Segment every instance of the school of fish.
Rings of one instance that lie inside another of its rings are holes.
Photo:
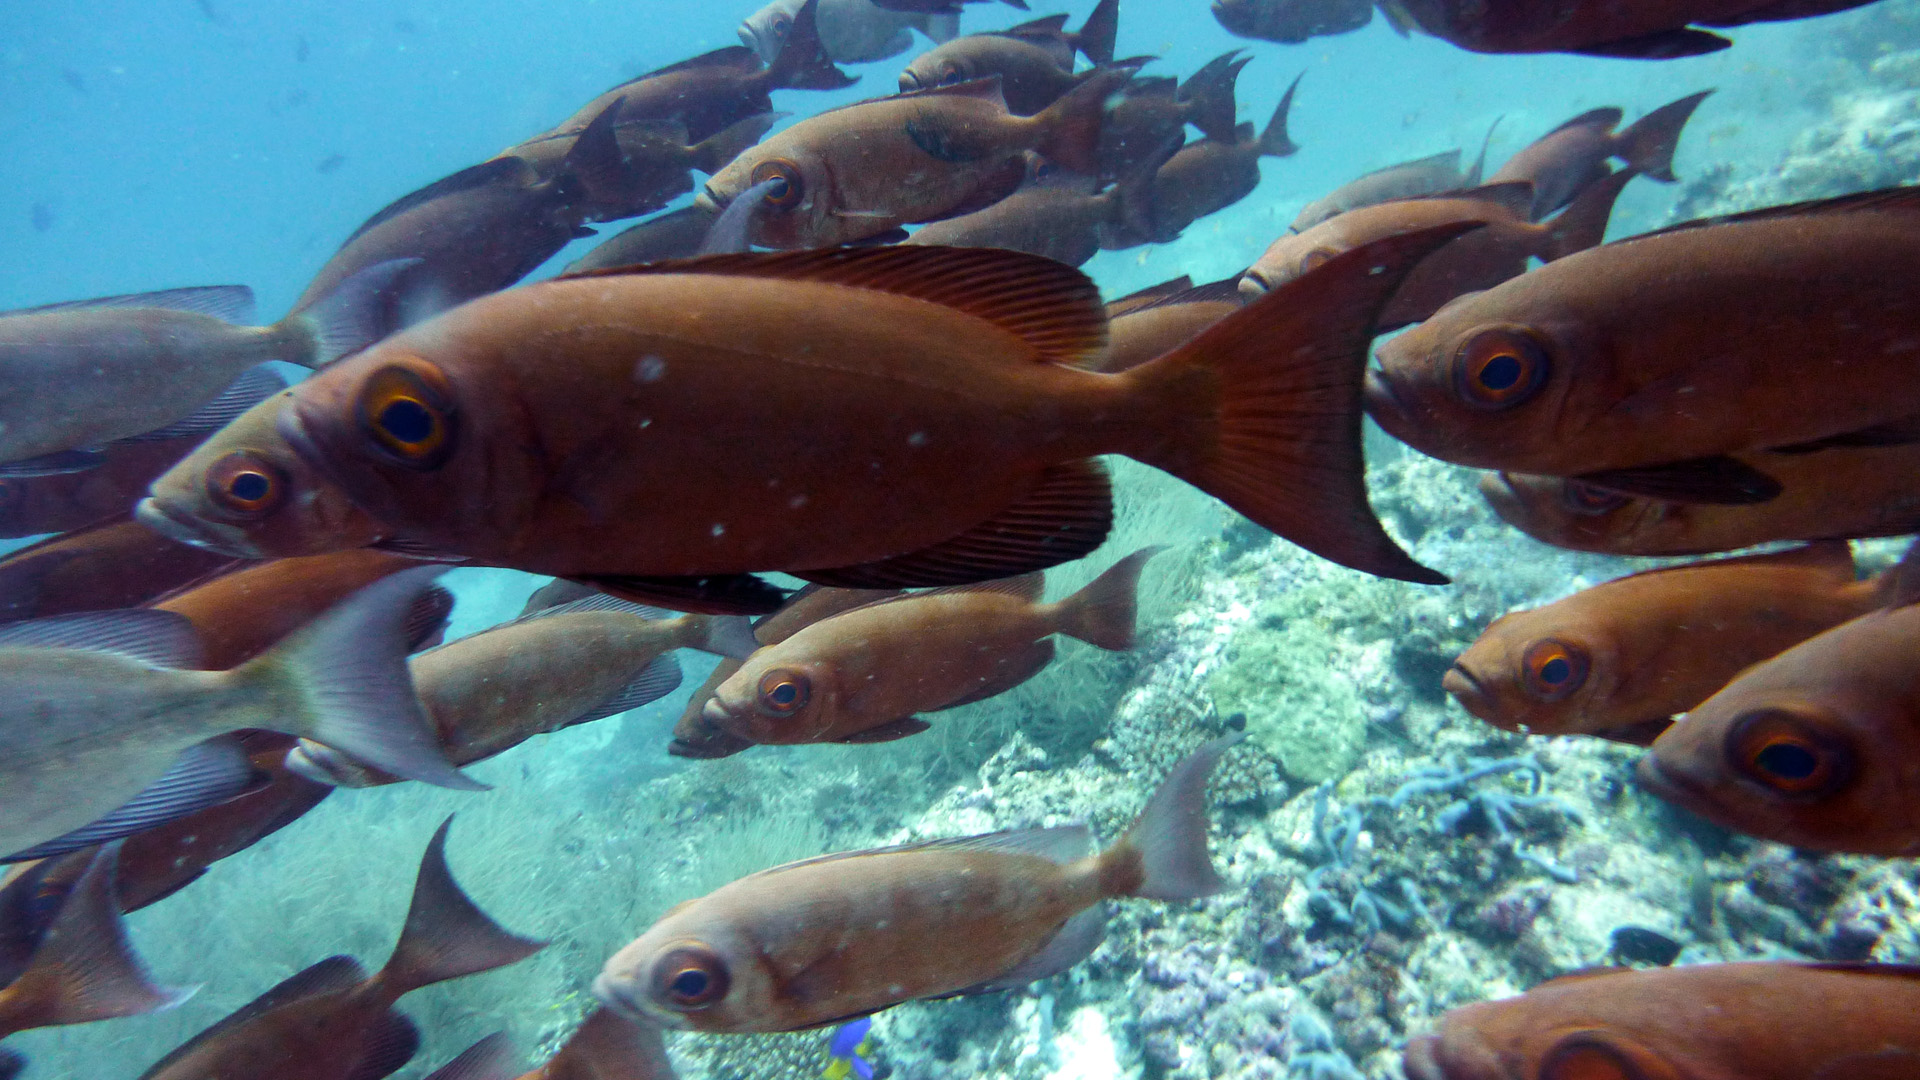
[[[1315,199],[1249,268],[1211,284],[1181,279],[1106,302],[1079,267],[1099,252],[1167,242],[1256,188],[1264,159],[1290,157],[1298,78],[1262,126],[1238,119],[1234,88],[1246,67],[1278,84],[1272,54],[1232,50],[1179,79],[1124,51],[1120,1],[962,36],[963,0],[774,0],[738,27],[740,42],[625,81],[489,158],[392,201],[340,244],[284,318],[258,326],[245,286],[173,289],[0,312],[0,527],[37,540],[0,563],[0,1034],[162,1010],[185,997],[145,973],[121,916],[176,892],[344,789],[414,781],[479,791],[461,767],[664,697],[681,683],[677,648],[720,656],[663,750],[709,760],[770,744],[877,743],[921,734],[941,711],[1008,692],[1049,666],[1062,635],[1116,652],[1134,647],[1136,586],[1159,548],[1125,554],[1079,591],[1047,601],[1046,570],[1100,550],[1116,515],[1107,454],[1163,469],[1301,548],[1360,572],[1438,587],[1449,579],[1401,550],[1367,501],[1362,420],[1426,455],[1476,469],[1496,514],[1548,544],[1617,555],[1727,555],[1636,573],[1494,621],[1440,680],[1467,713],[1506,732],[1597,737],[1634,746],[1644,790],[1733,831],[1819,851],[1920,856],[1920,554],[1862,578],[1848,540],[1920,533],[1920,188],[1886,189],[1702,220],[1605,242],[1614,201],[1635,179],[1664,184],[1705,88],[1629,122],[1618,107],[1573,116],[1494,169],[1454,151],[1375,170]],[[1238,732],[1190,749],[1106,847],[1078,824],[830,854],[761,871],[680,904],[589,973],[598,1008],[535,1077],[669,1078],[661,1029],[763,1033],[829,1026],[907,1001],[1003,991],[1069,970],[1099,946],[1112,900],[1192,901],[1227,887],[1208,857],[1207,780]],[[1892,965],[1760,962],[1579,973],[1453,1012],[1405,1047],[1408,1080],[1791,1080],[1920,1077],[1920,975]],[[378,1080],[414,1058],[421,1033],[396,1002],[420,987],[516,963],[544,946],[495,924],[455,882],[445,849],[451,820],[428,840],[407,919],[382,967],[324,957],[153,1064],[152,1080]],[[1730,47],[1720,28],[1835,12],[1866,0],[1380,1],[1389,22],[1476,51],[1667,59]],[[1293,43],[1366,25],[1376,5],[1345,0],[1214,0],[1213,17],[1249,41]],[[552,576],[518,619],[443,643],[454,596],[432,582],[450,564]],[[926,39],[883,95],[806,114],[804,92],[839,89]],[[514,1048],[492,1037],[432,1075],[453,1080],[521,1077]],[[592,225],[649,215],[547,281],[520,282]],[[0,1049],[0,1077],[28,1065]]]

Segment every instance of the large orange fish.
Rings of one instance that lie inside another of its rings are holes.
[[[1403,1062],[1408,1080],[1847,1080],[1905,1080],[1920,1075],[1920,969],[1900,965],[1749,962],[1583,972],[1550,980],[1519,996],[1454,1008],[1441,1019],[1438,1032],[1411,1040]]]
[[[235,561],[229,556],[184,545],[141,526],[123,513],[17,550],[0,559],[0,621],[42,618],[70,613],[137,607],[187,584],[228,569]]]
[[[1080,591],[1054,604],[1040,603],[1045,578],[1038,572],[1011,579],[903,595],[814,622],[777,644],[760,649],[717,689],[703,711],[710,725],[734,738],[764,744],[891,741],[924,731],[929,725],[915,713],[951,708],[1001,694],[1040,673],[1054,658],[1053,634],[1065,634],[1109,650],[1126,650],[1134,644],[1135,586],[1144,563],[1161,549],[1147,548],[1121,560]]]
[[[418,1032],[411,1021],[392,1007],[401,996],[432,984],[512,964],[540,950],[546,944],[507,932],[476,906],[452,877],[444,852],[450,818],[435,833],[422,860],[406,922],[387,964],[369,977],[351,956],[332,956],[287,979],[223,1021],[200,1033],[144,1072],[139,1080],[334,1080],[352,1076],[383,1077],[405,1064],[418,1047]]]
[[[1601,243],[1617,196],[1633,173],[1625,169],[1589,185],[1568,208],[1549,222],[1534,223],[1530,216],[1535,194],[1529,183],[1503,183],[1446,195],[1382,203],[1341,214],[1301,233],[1282,235],[1243,274],[1239,287],[1245,296],[1259,295],[1356,245],[1402,232],[1454,221],[1481,221],[1487,226],[1461,238],[1422,262],[1401,286],[1379,320],[1379,330],[1386,331],[1422,321],[1458,296],[1483,290],[1524,273],[1531,259],[1550,262]]]
[[[1920,644],[1920,618],[1910,560],[1894,570],[1893,605],[1839,625],[1743,672],[1662,735],[1638,766],[1638,781],[1657,795],[1732,830],[1808,849],[1902,856],[1920,853],[1920,782],[1911,766],[1920,745],[1920,667],[1911,659]]]
[[[1542,607],[1508,614],[1493,622],[1444,675],[1442,686],[1474,716],[1503,729],[1541,735],[1588,734],[1646,745],[1668,726],[1672,717],[1698,705],[1747,667],[1874,608],[1881,599],[1875,583],[1855,580],[1852,558],[1845,542],[1831,541],[1779,553],[1702,562],[1634,574],[1598,585]]]
[[[1625,114],[1617,107],[1596,108],[1569,120],[1519,151],[1489,178],[1488,183],[1526,182],[1532,185],[1534,195],[1529,217],[1535,221],[1572,202],[1581,191],[1611,175],[1609,158],[1618,158],[1637,174],[1665,183],[1676,182],[1671,163],[1682,130],[1699,104],[1713,91],[1695,93],[1653,110],[1623,130],[1613,131]]]
[[[1420,256],[1461,230],[1451,227],[1391,238],[1353,251],[1232,315],[1181,348],[1119,375],[1083,369],[1104,343],[1105,318],[1090,281],[1060,264],[1002,250],[907,247],[723,256],[553,281],[485,299],[389,340],[299,385],[279,427],[300,454],[403,542],[564,577],[689,610],[769,611],[778,601],[751,573],[775,569],[845,588],[959,584],[1029,572],[1086,554],[1105,538],[1112,510],[1107,478],[1090,458],[1115,451],[1161,467],[1221,497],[1276,533],[1350,566],[1413,580],[1441,580],[1397,549],[1367,507],[1361,469],[1357,374],[1379,300]]]
[[[1624,496],[1577,480],[1509,473],[1488,474],[1479,482],[1482,495],[1503,519],[1539,540],[1557,546],[1606,554],[1657,556],[1729,551],[1775,541],[1894,536],[1920,532],[1920,443],[1887,447],[1834,449],[1803,455],[1771,454],[1744,455],[1739,459],[1779,481],[1783,492],[1776,498],[1760,504],[1737,506],[1679,503]]]
[[[1900,188],[1695,222],[1571,255],[1459,302],[1379,348],[1380,367],[1368,375],[1367,410],[1391,434],[1432,457],[1480,467],[1581,478],[1619,492],[1680,501],[1755,502],[1778,495],[1778,482],[1729,455],[1771,448],[1911,442],[1920,407],[1920,384],[1908,376],[1920,324],[1920,295],[1903,284],[1920,271],[1920,188]]]
[[[1732,44],[1728,38],[1696,27],[1729,28],[1753,23],[1805,18],[1851,9],[1872,0],[1624,0],[1616,3],[1568,5],[1557,0],[1390,0],[1381,6],[1398,28],[1418,29],[1468,50],[1486,53],[1568,52],[1594,56],[1640,59],[1671,59],[1718,51]]]
[[[696,205],[719,209],[757,185],[771,181],[748,231],[752,243],[774,248],[813,248],[849,243],[886,234],[904,224],[930,221],[983,208],[1017,189],[1026,174],[1026,152],[1034,150],[1072,172],[1096,174],[1095,151],[1110,94],[1129,77],[1126,72],[1108,71],[1092,75],[1035,117],[1018,117],[1007,111],[997,79],[986,79],[861,102],[806,118],[746,151],[709,180]]]
[[[678,906],[606,962],[593,991],[609,1007],[643,1021],[709,1032],[783,1031],[814,1027],[917,999],[1009,989],[1067,970],[1098,946],[1104,927],[1103,901],[1124,896],[1177,901],[1211,895],[1225,886],[1207,858],[1206,782],[1213,767],[1239,734],[1207,743],[1174,768],[1128,833],[1104,852],[1088,854],[1092,836],[1084,825],[1017,831],[818,857],[762,871]]]

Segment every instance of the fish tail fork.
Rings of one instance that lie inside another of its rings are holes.
[[[1225,752],[1245,737],[1242,731],[1207,742],[1175,766],[1122,839],[1098,857],[1101,894],[1163,900],[1195,899],[1219,893],[1226,885],[1211,865],[1207,842],[1206,789],[1211,772]]]
[[[422,859],[406,921],[392,955],[378,977],[396,998],[414,989],[512,964],[544,948],[547,943],[511,934],[478,907],[453,878],[444,853],[451,815],[436,831]]]

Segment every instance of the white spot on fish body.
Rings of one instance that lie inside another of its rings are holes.
[[[909,435],[907,439],[908,445],[912,447],[917,448],[925,446],[929,440],[925,432],[917,431]]]
[[[724,524],[716,523],[711,527],[711,536],[718,537],[724,534],[725,530]]]
[[[642,357],[635,367],[633,377],[636,382],[646,384],[659,381],[664,375],[666,370],[666,363],[664,359],[658,356],[650,354]]]

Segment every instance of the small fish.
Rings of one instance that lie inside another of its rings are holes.
[[[1377,350],[1381,366],[1367,376],[1367,410],[1388,433],[1429,456],[1478,467],[1582,479],[1615,492],[1678,501],[1762,503],[1780,492],[1777,481],[1730,455],[1769,449],[1912,442],[1910,427],[1920,415],[1920,383],[1907,377],[1920,321],[1920,296],[1901,284],[1920,268],[1920,188],[1900,188],[1695,222],[1576,253],[1453,304]]]
[[[1151,191],[1155,170],[1151,162],[1134,176],[1103,189],[1096,178],[1066,173],[1041,164],[1019,190],[987,208],[920,227],[903,244],[1001,248],[1042,256],[1072,266],[1081,266],[1101,250],[1103,238],[1119,230],[1137,234],[1151,230]]]
[[[1161,549],[1150,547],[1125,558],[1075,595],[1051,604],[1040,603],[1045,578],[1039,574],[899,596],[811,623],[779,644],[760,649],[717,689],[703,710],[711,726],[735,738],[761,744],[889,741],[925,731],[929,725],[915,714],[941,710],[999,695],[1035,676],[1054,659],[1053,634],[1062,633],[1112,651],[1132,648],[1136,582],[1145,562]]]
[[[693,189],[692,169],[712,175],[761,138],[779,117],[776,113],[754,114],[690,146],[685,124],[679,120],[616,120],[612,130],[618,149],[619,166],[578,176],[578,198],[570,205],[582,220],[592,222],[615,220],[655,212]],[[512,157],[527,162],[542,178],[558,177],[574,167],[572,160],[582,134],[574,130],[542,134],[502,151],[500,157]],[[608,108],[624,109],[618,102]]]
[[[1920,641],[1920,595],[1912,551],[1893,571],[1889,605],[1824,632],[1746,670],[1663,734],[1637,766],[1637,781],[1658,796],[1734,831],[1807,849],[1896,856],[1920,854],[1920,786],[1908,765],[1920,719],[1920,676],[1910,658]]]
[[[200,644],[199,664],[206,670],[224,670],[248,661],[356,591],[391,574],[419,566],[419,562],[406,556],[373,549],[352,549],[326,554],[249,563],[176,590],[143,606],[183,616],[191,625]],[[451,608],[452,594],[436,584],[418,594],[404,629],[410,652],[441,632]]]
[[[521,1076],[518,1080],[674,1080],[676,1074],[666,1053],[660,1029],[654,1023],[637,1021],[611,1009],[600,1007],[590,1012],[580,1027],[545,1065]]]
[[[837,1026],[829,1039],[828,1054],[829,1062],[822,1074],[825,1080],[846,1080],[850,1077],[856,1077],[860,1080],[873,1080],[874,1072],[873,1065],[860,1055],[864,1052],[869,1052],[867,1038],[872,1026],[871,1017],[862,1017]]]
[[[1670,502],[1624,496],[1573,479],[1490,472],[1481,479],[1480,490],[1494,510],[1509,523],[1543,542],[1571,549],[1618,555],[1670,556],[1730,551],[1775,541],[1892,536],[1920,532],[1920,443],[1886,447],[1833,449],[1814,454],[1750,454],[1738,460],[1781,483],[1781,495],[1761,504],[1736,506]]]
[[[1856,581],[1847,543],[1829,541],[1783,552],[1702,562],[1637,573],[1595,586],[1542,607],[1507,614],[1491,624],[1448,670],[1441,684],[1469,713],[1501,729],[1540,735],[1585,734],[1645,745],[1669,726],[1672,717],[1695,707],[1748,667],[1878,606],[1882,599],[1874,582]]]
[[[899,75],[899,89],[904,92],[963,82],[998,75],[1009,111],[1017,115],[1034,115],[1075,86],[1074,66],[1076,54],[1084,54],[1095,66],[1113,62],[1118,19],[1118,0],[1100,0],[1078,32],[1065,30],[1066,15],[1049,16],[1002,31],[968,35],[942,44],[915,58]]]
[[[1617,106],[1592,110],[1565,122],[1518,152],[1487,180],[1490,185],[1523,180],[1533,186],[1534,199],[1528,219],[1536,221],[1569,204],[1582,190],[1605,179],[1610,173],[1609,158],[1618,158],[1638,174],[1666,183],[1676,182],[1671,163],[1682,130],[1700,103],[1714,91],[1709,90],[1692,94],[1652,111],[1622,131],[1614,132],[1624,113]]]
[[[1126,371],[1182,346],[1244,305],[1236,279],[1231,279],[1164,293],[1141,303],[1130,304],[1115,314],[1116,302],[1107,305],[1110,317],[1108,343],[1101,357],[1092,365],[1095,370],[1113,372]]]
[[[1553,978],[1518,996],[1453,1008],[1440,1019],[1438,1032],[1410,1040],[1403,1063],[1408,1080],[1703,1080],[1723,1077],[1744,1080],[1898,1080],[1920,1074],[1920,983],[1913,967],[1871,964],[1747,962],[1691,965],[1643,970],[1601,969]]]
[[[817,0],[817,32],[825,57],[834,63],[863,63],[889,58],[907,50],[914,43],[911,31],[916,30],[938,45],[958,35],[958,12],[927,13],[890,10],[870,0]],[[743,20],[737,31],[743,45],[753,50],[765,63],[774,64],[797,27],[804,0],[774,0]]]
[[[962,584],[1044,569],[1097,548],[1111,521],[1108,481],[1088,459],[1115,451],[1157,464],[1245,510],[1273,531],[1348,565],[1429,582],[1439,578],[1398,550],[1367,507],[1360,463],[1359,374],[1377,305],[1416,260],[1461,230],[1451,227],[1392,238],[1352,251],[1230,316],[1180,349],[1117,376],[1079,368],[1104,345],[1104,315],[1091,282],[1071,268],[1014,252],[898,246],[719,256],[547,282],[481,299],[300,382],[279,424],[291,445],[392,533],[434,550],[588,582],[629,599],[724,613],[762,613],[777,606],[779,595],[751,574],[776,569],[843,588]],[[1328,376],[1345,366],[1351,386]]]
[[[1110,180],[1130,174],[1151,161],[1156,168],[1184,146],[1189,123],[1200,130],[1206,137],[1231,143],[1237,138],[1235,90],[1238,75],[1249,61],[1237,48],[1212,59],[1183,83],[1164,77],[1132,79],[1120,89],[1119,99],[1110,105],[1098,147],[1099,175]],[[1141,59],[1114,66],[1115,70],[1132,71],[1143,63]]]
[[[1565,211],[1547,222],[1535,223],[1529,216],[1535,197],[1530,183],[1500,183],[1456,193],[1383,203],[1338,215],[1301,233],[1283,235],[1242,275],[1239,287],[1244,295],[1254,297],[1355,245],[1411,229],[1453,221],[1479,221],[1485,225],[1424,260],[1397,292],[1380,319],[1378,329],[1385,333],[1426,319],[1457,297],[1486,289],[1524,273],[1533,258],[1547,263],[1601,243],[1618,194],[1635,173],[1630,169],[1614,173],[1587,187]]]
[[[1154,175],[1150,198],[1152,229],[1147,237],[1132,235],[1109,240],[1105,245],[1110,249],[1130,246],[1144,240],[1169,243],[1196,220],[1231,206],[1253,192],[1260,182],[1260,160],[1265,157],[1287,157],[1299,150],[1287,134],[1288,115],[1299,80],[1295,78],[1265,126],[1257,135],[1252,122],[1238,125],[1228,138],[1205,138],[1186,144],[1159,166]]]
[[[545,943],[508,933],[475,905],[452,877],[444,852],[451,816],[438,829],[424,854],[405,924],[388,963],[369,977],[351,956],[331,956],[298,973],[187,1042],[143,1073],[139,1080],[337,1080],[342,1077],[383,1077],[410,1060],[420,1042],[416,1026],[393,1007],[400,997],[429,985],[513,964],[542,949]]]
[[[185,618],[158,611],[95,612],[12,624],[0,632],[0,780],[9,796],[0,807],[0,851],[16,853],[71,832],[121,807],[162,777],[183,751],[224,733],[255,728],[310,735],[397,774],[461,789],[478,786],[452,768],[439,753],[405,672],[403,627],[412,605],[437,567],[401,573],[369,586],[252,661],[226,671],[189,671],[197,648]]]
[[[1370,0],[1213,0],[1211,10],[1217,22],[1230,33],[1240,37],[1291,44],[1302,43],[1311,37],[1343,34],[1366,27],[1373,19],[1374,5]]]
[[[461,767],[491,757],[538,735],[612,716],[658,699],[678,687],[681,672],[668,652],[684,646],[742,660],[758,646],[744,618],[695,615],[676,616],[600,595],[545,609],[422,654],[409,662],[412,683],[446,758]],[[309,739],[287,756],[288,769],[319,782],[365,788],[395,782],[397,778]]]
[[[1381,203],[1480,187],[1486,148],[1483,144],[1481,156],[1473,167],[1463,172],[1459,167],[1460,153],[1458,149],[1384,167],[1362,175],[1303,207],[1288,229],[1297,234],[1340,214]]]
[[[175,990],[154,983],[131,947],[116,898],[115,869],[119,846],[111,844],[90,855],[84,871],[65,896],[23,969],[0,990],[0,1037],[31,1029],[78,1024],[170,1009],[191,997],[196,989]],[[0,1068],[22,1064],[18,1056],[0,1050]]]
[[[187,584],[232,567],[232,557],[178,544],[139,525],[122,513],[16,550],[0,558],[0,623],[83,612],[136,607]]]
[[[567,275],[693,256],[698,253],[716,219],[714,212],[698,206],[690,205],[658,215],[610,237],[564,268],[563,274]]]
[[[1029,150],[1072,172],[1093,173],[1098,167],[1093,157],[1110,94],[1129,77],[1121,71],[1096,72],[1035,117],[1016,117],[1007,111],[995,78],[861,102],[805,118],[746,151],[709,180],[695,204],[716,211],[754,185],[775,180],[748,232],[752,243],[779,249],[826,247],[876,237],[905,224],[935,220],[988,206],[1014,191],[1025,178]]]
[[[344,154],[334,153],[318,162],[315,167],[315,171],[323,175],[331,174],[343,166],[347,160]]]
[[[1531,53],[1564,52],[1603,57],[1655,60],[1697,56],[1729,47],[1730,39],[1689,24],[1726,28],[1753,23],[1807,18],[1857,8],[1872,0],[1805,0],[1784,4],[1776,0],[1639,0],[1603,5],[1581,5],[1572,10],[1557,0],[1388,0],[1381,6],[1395,26],[1403,31],[1417,29],[1467,50],[1485,53]]]
[[[207,418],[204,409],[230,419],[231,411],[223,395],[246,373],[273,359],[315,368],[371,342],[378,334],[372,324],[377,291],[392,279],[392,266],[374,266],[270,327],[242,325],[252,316],[253,294],[244,286],[192,288],[70,302],[0,314],[0,464],[0,475],[41,475],[96,467],[107,445],[130,438],[165,439],[191,431],[208,432],[225,420]]]
[[[756,621],[753,632],[759,646],[775,646],[806,626],[853,608],[900,595],[900,589],[839,589],[810,584],[792,594],[780,609]],[[722,658],[704,683],[692,693],[676,726],[667,751],[676,756],[708,759],[730,756],[756,744],[721,731],[706,717],[705,706],[719,686],[741,668],[745,659]]]
[[[291,450],[277,430],[277,420],[292,398],[281,392],[252,407],[153,482],[149,496],[138,503],[134,516],[145,527],[180,544],[247,559],[313,555],[373,545],[386,539],[387,531]]]
[[[788,1031],[822,1025],[912,1000],[1014,988],[1068,969],[1097,947],[1104,930],[1103,900],[1125,897],[1179,901],[1213,894],[1226,886],[1207,859],[1205,793],[1210,770],[1240,734],[1206,743],[1173,769],[1129,831],[1103,853],[1087,854],[1092,835],[1084,825],[1018,831],[823,856],[765,870],[678,906],[606,962],[593,992],[608,1007],[644,1021],[708,1032]]]

